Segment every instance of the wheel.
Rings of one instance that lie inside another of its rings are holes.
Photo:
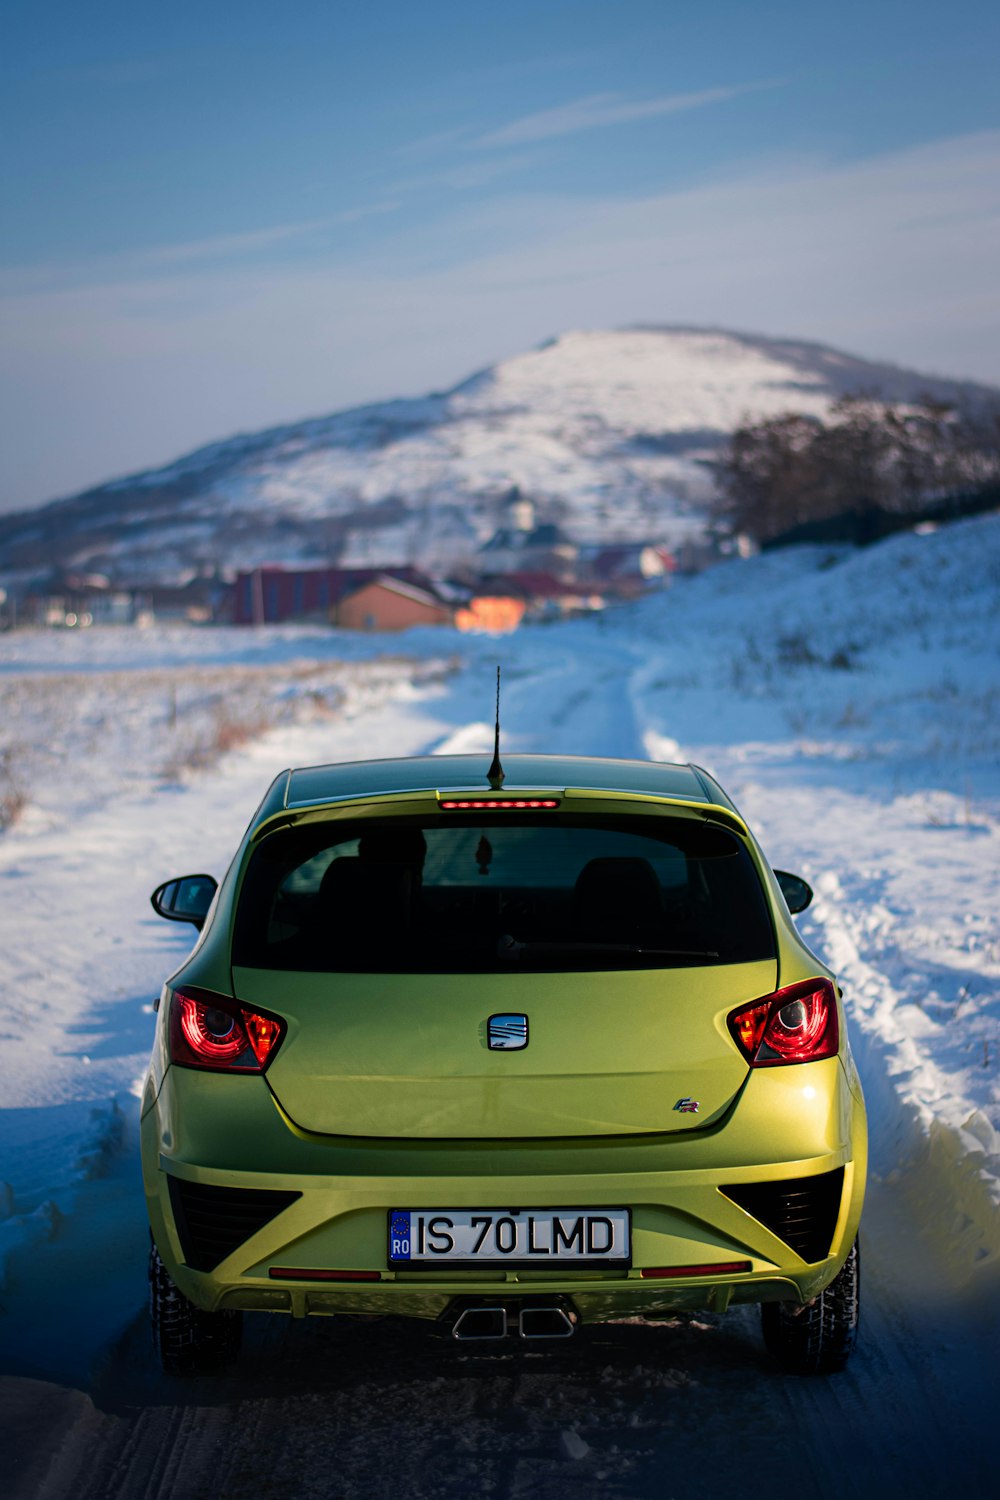
[[[763,1337],[767,1349],[789,1373],[806,1375],[833,1373],[845,1367],[856,1342],[859,1311],[860,1279],[860,1258],[859,1245],[856,1239],[843,1267],[828,1287],[809,1303],[803,1306],[789,1303],[768,1303],[761,1306]]]
[[[155,1245],[151,1242],[149,1262],[150,1312],[153,1342],[165,1374],[183,1376],[214,1371],[235,1359],[240,1347],[242,1334],[242,1312],[206,1312],[198,1308],[184,1296],[171,1279]]]

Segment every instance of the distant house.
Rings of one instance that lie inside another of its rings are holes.
[[[477,566],[482,573],[496,574],[529,570],[550,572],[560,577],[572,576],[580,549],[554,522],[536,523],[534,506],[515,486],[506,498],[501,525],[478,551]]]
[[[650,585],[665,580],[676,568],[675,558],[667,548],[655,544],[638,541],[611,545],[590,550],[581,557],[580,572],[593,580],[598,587],[621,598],[634,597],[647,590]]]
[[[603,594],[591,585],[567,582],[548,572],[538,571],[512,571],[481,579],[470,605],[472,612],[483,607],[489,614],[502,610],[510,612],[510,604],[521,607],[519,619],[537,620],[602,609],[604,602]],[[467,625],[463,628],[477,628]]]
[[[528,606],[524,598],[517,598],[499,592],[475,594],[467,603],[456,611],[454,623],[460,631],[473,633],[506,634],[516,629],[524,617]]]
[[[131,624],[134,618],[134,601],[130,593],[112,587],[107,577],[99,574],[76,574],[60,572],[29,588],[24,596],[21,609],[22,619],[28,623],[60,628],[84,628],[96,624]]]
[[[370,631],[398,631],[418,625],[451,624],[454,611],[429,588],[421,587],[393,575],[383,574],[344,596],[331,612],[331,622],[342,628]]]
[[[330,622],[345,598],[365,585],[385,576],[429,590],[430,582],[415,569],[405,566],[397,568],[298,568],[275,565],[265,565],[252,570],[239,572],[233,585],[232,615],[236,624],[269,624],[296,621]]]
[[[551,572],[564,577],[571,576],[575,567],[579,549],[554,523],[544,523],[528,531],[501,528],[481,547],[477,556],[477,565],[481,570],[495,573],[531,570]]]
[[[159,622],[193,624],[209,624],[226,618],[229,590],[220,580],[213,578],[197,577],[181,585],[154,584],[135,592],[136,620],[154,619]]]

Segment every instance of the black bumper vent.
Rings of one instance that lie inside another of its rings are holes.
[[[722,1186],[719,1190],[786,1243],[806,1262],[815,1263],[825,1258],[829,1253],[842,1198],[844,1169],[840,1168],[833,1171],[805,1178]]]
[[[193,1182],[170,1176],[168,1180],[171,1205],[186,1264],[194,1270],[210,1271],[245,1241],[301,1196],[300,1192],[230,1188]]]

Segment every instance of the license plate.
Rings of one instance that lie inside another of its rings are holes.
[[[628,1267],[630,1263],[630,1219],[628,1209],[568,1209],[552,1210],[393,1210],[389,1216],[389,1265],[424,1268],[444,1264],[467,1267],[481,1265],[519,1267],[573,1264],[585,1267],[608,1266]]]

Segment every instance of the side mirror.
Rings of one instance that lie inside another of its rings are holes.
[[[791,914],[796,914],[806,909],[813,899],[813,890],[805,880],[791,873],[775,869],[774,873]]]
[[[150,896],[151,904],[158,915],[169,920],[192,923],[199,931],[203,926],[211,903],[218,888],[216,880],[210,875],[198,874],[173,879],[161,884]]]

